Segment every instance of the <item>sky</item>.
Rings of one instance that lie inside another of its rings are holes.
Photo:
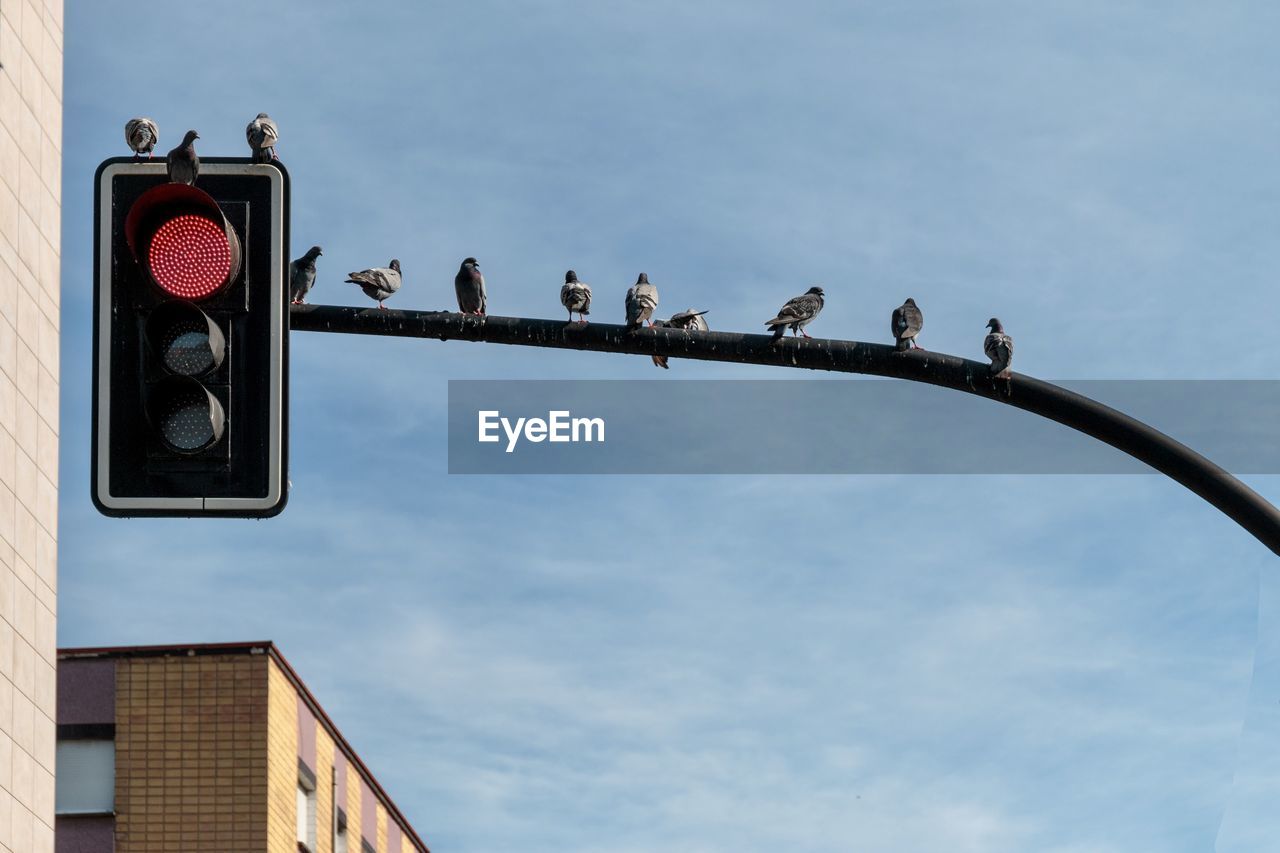
[[[556,294],[570,266],[595,288],[594,320],[620,322],[624,288],[646,270],[668,310],[704,307],[713,329],[756,331],[786,299],[820,283],[828,298],[813,335],[885,341],[890,309],[912,295],[926,312],[923,346],[979,358],[987,317],[999,316],[1017,342],[1016,369],[1046,379],[1272,379],[1280,343],[1250,321],[1280,313],[1277,169],[1280,7],[1264,2],[700,2],[241,3],[145,5],[68,0],[65,29],[59,636],[60,646],[274,640],[433,851],[845,850],[1262,851],[1280,828],[1280,589],[1272,553],[1188,491],[1159,476],[451,476],[446,472],[448,379],[796,379],[785,369],[677,361],[660,377],[647,358],[297,332],[291,339],[291,498],[271,521],[111,520],[96,515],[88,492],[92,173],[102,159],[124,153],[123,122],[141,113],[157,120],[164,151],[195,127],[202,155],[243,155],[245,122],[265,109],[282,129],[278,151],[292,178],[292,254],[323,245],[314,303],[370,306],[344,274],[400,258],[406,282],[387,307],[449,309],[458,261],[479,257],[495,315],[562,318]],[[1275,502],[1280,480],[1262,475],[1247,482]]]

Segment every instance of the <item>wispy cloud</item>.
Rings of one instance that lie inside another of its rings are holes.
[[[444,475],[447,378],[654,378],[649,360],[422,341],[293,336],[292,497],[283,517],[263,523],[117,522],[95,517],[87,499],[90,173],[101,157],[119,152],[121,122],[138,111],[158,118],[165,141],[196,125],[208,154],[240,153],[244,122],[264,107],[282,123],[281,155],[292,173],[294,245],[325,245],[316,301],[361,304],[343,274],[399,256],[407,273],[399,307],[447,308],[458,259],[481,257],[496,313],[559,317],[556,290],[570,265],[596,286],[596,319],[617,320],[624,288],[642,268],[660,285],[664,307],[708,307],[713,328],[755,330],[783,300],[820,280],[831,298],[813,333],[884,340],[890,309],[910,292],[925,307],[927,346],[974,356],[993,312],[1008,321],[1028,372],[1065,377],[1266,377],[1278,360],[1275,340],[1240,334],[1239,317],[1276,313],[1274,215],[1272,9],[1086,3],[937,5],[580,3],[349,6],[284,3],[147,11],[80,3],[67,20],[60,641],[81,644],[275,638],[422,833],[440,850],[1201,850],[1212,844],[1229,797],[1221,842],[1245,850],[1276,828],[1267,764],[1275,670],[1251,672],[1259,573],[1274,562],[1266,551],[1180,487],[1157,478],[453,478]],[[678,377],[779,377],[780,371],[672,362]],[[1280,498],[1274,477],[1253,484]]]

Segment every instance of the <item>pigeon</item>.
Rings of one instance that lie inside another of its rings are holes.
[[[792,298],[782,307],[777,316],[764,324],[773,332],[773,341],[779,341],[789,326],[797,338],[801,333],[807,338],[811,337],[803,329],[820,313],[824,306],[824,290],[816,286],[810,288],[805,294]]]
[[[386,310],[382,302],[400,289],[402,280],[399,260],[394,259],[389,262],[389,268],[374,268],[350,273],[346,282],[358,284],[367,296],[377,301],[379,309]]]
[[[150,160],[153,156],[153,150],[158,141],[159,135],[158,127],[152,119],[145,117],[135,117],[127,122],[125,128],[125,137],[130,149],[134,151],[136,159],[145,153]]]
[[[477,259],[469,257],[463,261],[455,278],[455,289],[460,312],[466,314],[473,314],[479,316],[486,315],[487,297],[484,278],[479,268]]]
[[[573,312],[578,312],[582,323],[586,323],[585,317],[589,312],[592,294],[589,284],[580,281],[575,271],[570,270],[565,273],[565,282],[561,289],[560,296],[561,303],[569,311],[569,320],[573,323]]]
[[[655,286],[650,283],[646,273],[640,273],[636,283],[627,291],[625,299],[626,317],[626,325],[631,329],[639,328],[647,321],[651,320],[652,315],[658,304],[658,292]]]
[[[278,139],[278,128],[275,122],[265,112],[261,112],[246,126],[246,138],[252,153],[252,158],[255,163],[266,163],[277,158],[274,147]]]
[[[196,130],[188,130],[185,135],[181,144],[167,153],[166,164],[169,183],[181,183],[194,186],[199,172],[199,158],[194,147],[194,140],[200,138]]]
[[[996,318],[991,318],[986,327],[992,331],[986,337],[984,343],[984,353],[991,361],[990,372],[993,377],[1006,376],[1011,364],[1013,349],[1013,342],[1011,337],[1005,333],[1001,321]]]
[[[321,247],[313,246],[304,256],[291,262],[289,266],[289,283],[291,299],[293,304],[305,304],[305,297],[312,288],[316,277],[316,258],[322,255]]]
[[[916,338],[923,325],[923,315],[913,298],[907,298],[903,305],[897,308],[892,312],[891,329],[896,341],[896,349],[902,351],[912,348],[919,348]]]
[[[656,327],[667,327],[691,331],[709,331],[709,327],[703,316],[707,311],[696,311],[691,308],[685,311],[677,313],[667,320],[658,320],[653,322]],[[653,365],[669,370],[668,357],[664,355],[652,355]]]

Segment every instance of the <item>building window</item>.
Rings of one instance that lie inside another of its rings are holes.
[[[304,780],[300,779],[297,785],[296,793],[297,803],[297,834],[298,850],[313,853],[317,850],[316,831],[316,794],[314,784],[308,788]]]
[[[101,815],[114,813],[115,763],[114,741],[102,739],[59,740],[56,747],[55,812],[59,815]]]
[[[335,837],[335,853],[349,853],[348,844],[348,834],[345,824],[340,824],[337,829]]]

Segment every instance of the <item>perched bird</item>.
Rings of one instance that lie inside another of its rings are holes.
[[[130,149],[134,151],[136,159],[145,153],[150,160],[153,156],[153,150],[158,141],[159,135],[158,127],[152,119],[145,117],[136,117],[127,122],[125,128],[125,137]]]
[[[173,183],[181,183],[194,186],[199,172],[199,159],[194,146],[194,140],[200,138],[196,130],[188,130],[185,135],[181,144],[167,153],[166,161],[168,180]]]
[[[400,289],[402,281],[400,264],[398,260],[394,259],[389,262],[389,268],[374,268],[350,273],[347,282],[356,284],[361,287],[365,294],[378,302],[379,309],[385,310],[384,301]]]
[[[775,317],[765,324],[773,333],[773,340],[778,342],[783,336],[786,329],[790,328],[796,337],[803,333],[806,338],[810,337],[803,329],[820,313],[824,306],[824,290],[816,286],[811,288],[804,294],[790,299],[782,308]]]
[[[709,327],[704,318],[706,311],[696,311],[691,308],[685,311],[677,313],[667,320],[654,320],[654,326],[681,329],[687,331],[709,331]],[[653,365],[669,370],[668,357],[664,355],[652,355]]]
[[[469,257],[463,261],[455,278],[455,289],[460,313],[482,316],[486,313],[487,297],[484,278],[478,266],[478,262],[475,258]]]
[[[913,298],[907,298],[903,305],[897,308],[892,312],[891,329],[896,341],[896,349],[902,351],[911,348],[919,348],[916,338],[923,325],[923,315]]]
[[[640,273],[636,282],[626,293],[625,301],[626,315],[626,325],[632,329],[638,328],[651,319],[652,315],[658,304],[658,292],[655,286],[650,283],[646,273]]]
[[[278,140],[278,128],[275,122],[263,111],[257,115],[246,127],[246,138],[251,150],[253,161],[257,163],[264,163],[277,158],[274,147]]]
[[[991,360],[990,371],[992,376],[1006,375],[1011,364],[1013,349],[1013,339],[1005,333],[1001,321],[996,318],[991,318],[986,327],[991,330],[984,340],[984,353]]]
[[[289,266],[289,283],[291,299],[293,304],[304,304],[306,295],[314,285],[316,274],[315,259],[323,254],[320,246],[312,246],[304,256],[291,262]]]
[[[570,270],[565,273],[565,282],[561,289],[560,296],[561,303],[569,311],[569,321],[573,322],[573,312],[579,312],[581,322],[586,323],[585,317],[589,312],[592,296],[590,285],[579,280],[575,271]]]

